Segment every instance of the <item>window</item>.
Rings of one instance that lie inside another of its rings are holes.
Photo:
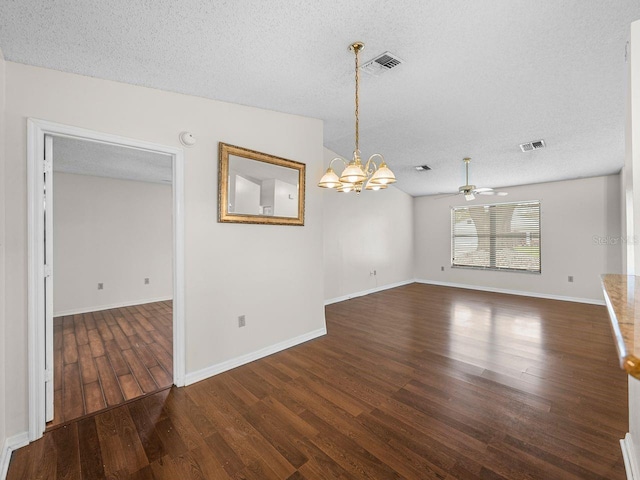
[[[452,266],[499,270],[518,271],[540,273],[540,201],[510,203],[476,206],[452,207]]]

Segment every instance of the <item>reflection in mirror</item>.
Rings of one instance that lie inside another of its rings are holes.
[[[291,217],[297,217],[298,209],[298,171],[292,169],[270,164],[257,162],[250,159],[229,154],[229,200],[228,209],[229,213]]]
[[[223,222],[256,223],[303,225],[304,205],[304,164],[299,163],[266,154],[221,143],[220,148],[219,188],[220,197],[219,220]]]

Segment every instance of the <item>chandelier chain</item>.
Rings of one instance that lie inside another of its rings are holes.
[[[360,78],[359,63],[359,48],[355,48],[355,112],[355,152],[359,154],[359,82]]]

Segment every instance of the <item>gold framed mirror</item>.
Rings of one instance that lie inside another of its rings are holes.
[[[305,164],[240,147],[219,142],[219,163],[218,176],[219,198],[218,221],[225,223],[240,223],[286,225],[304,225],[305,187]]]

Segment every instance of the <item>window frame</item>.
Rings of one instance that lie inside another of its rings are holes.
[[[542,202],[539,200],[524,200],[518,201],[497,203],[453,206],[450,207],[450,267],[454,269],[463,269],[485,271],[493,271],[542,275],[542,250],[541,246],[542,232]],[[532,204],[537,204],[538,210],[538,270],[529,270],[514,268],[485,266],[463,265],[455,264],[455,245],[454,222],[456,210],[468,209],[475,207],[493,207],[505,205],[529,205]]]

